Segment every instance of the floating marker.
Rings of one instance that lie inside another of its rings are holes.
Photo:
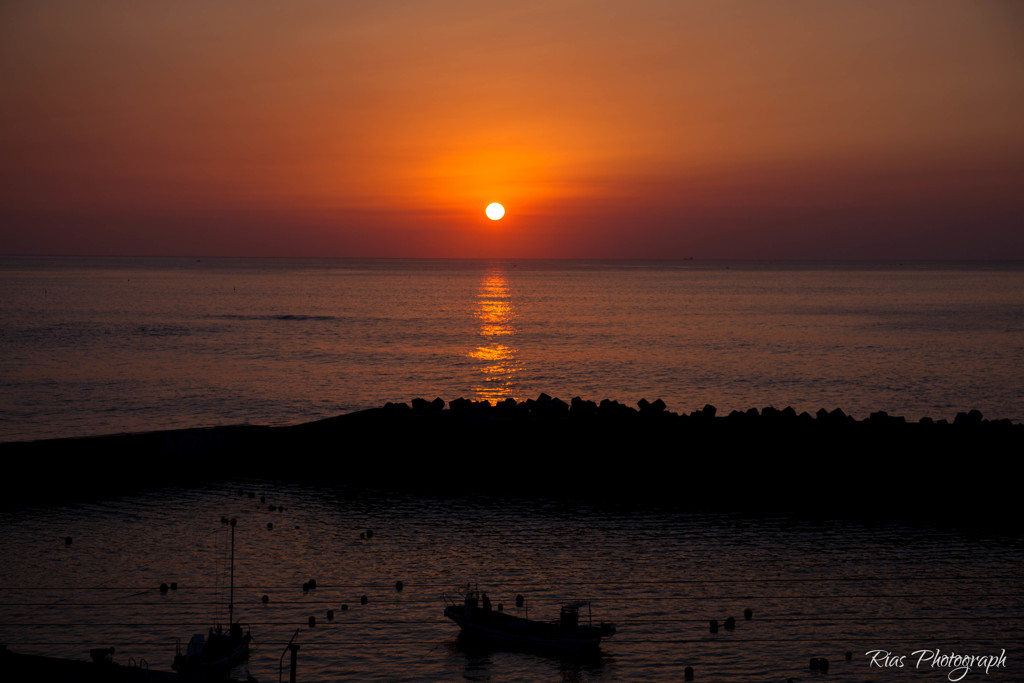
[[[362,605],[366,605],[368,602],[368,598],[365,594],[361,596],[360,601]]]
[[[684,670],[684,680],[693,680],[694,676],[694,671],[692,666],[687,666]]]
[[[724,623],[724,627],[728,630],[735,630],[735,619],[732,617],[728,617]]]
[[[524,599],[523,595],[519,594],[517,594],[515,599],[515,603],[517,608],[522,608],[524,604]]]
[[[717,633],[719,629],[719,625],[717,619],[710,620],[709,629],[711,633]]]
[[[267,524],[267,528],[268,530],[272,530],[273,528],[273,524],[272,522],[268,522]]]
[[[341,610],[343,611],[347,611],[348,609],[348,605],[346,604],[342,604],[341,606]]]
[[[326,613],[326,618],[327,616],[328,621],[332,621],[334,618],[334,611],[330,609],[328,609]]]
[[[753,615],[752,609],[748,608],[747,607],[744,611],[744,618],[748,621],[752,619],[752,615]]]
[[[310,579],[308,582],[309,587],[311,590],[317,588],[317,583],[315,579]]]
[[[367,539],[371,539],[373,535],[373,531],[369,529],[365,531],[365,534]]]
[[[171,590],[175,591],[178,589],[178,585],[177,582],[171,582],[170,587]]]
[[[316,625],[316,620],[315,616],[309,616],[308,620],[308,624],[309,628],[314,628]]]
[[[265,594],[264,594],[261,599],[262,604],[267,605],[269,602],[269,596]]]
[[[397,580],[395,584],[395,590],[399,592],[401,592],[404,588],[404,584],[401,580]]]
[[[72,536],[68,536],[64,538],[65,546],[69,546],[72,545]]]
[[[159,590],[161,594],[165,594],[167,593],[169,588],[167,583],[161,583],[159,589]]]

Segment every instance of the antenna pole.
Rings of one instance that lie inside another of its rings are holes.
[[[230,584],[229,607],[229,630],[233,622],[233,600],[234,578],[234,551],[235,527],[238,519],[232,518],[230,522],[231,530],[231,548],[230,571]]]

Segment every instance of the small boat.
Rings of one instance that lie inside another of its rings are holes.
[[[192,636],[183,654],[179,643],[172,668],[180,674],[197,675],[217,675],[226,676],[230,670],[248,659],[251,634],[247,632],[243,634],[241,624],[232,623],[226,633],[219,625],[210,629],[206,637],[201,633],[197,633]]]
[[[476,590],[466,589],[462,596],[462,604],[455,599],[445,595],[446,604],[444,615],[457,623],[465,636],[500,644],[566,651],[592,651],[597,649],[602,638],[613,635],[616,631],[615,625],[602,622],[595,626],[592,622],[589,601],[575,601],[561,605],[559,620],[550,622],[537,621],[505,613],[502,609],[494,610],[487,595]],[[580,624],[580,611],[587,607],[587,625]]]
[[[226,676],[230,670],[248,659],[251,634],[248,630],[244,633],[240,623],[234,622],[233,614],[234,562],[234,532],[237,520],[233,518],[229,522],[231,529],[231,550],[229,610],[228,629],[224,630],[219,624],[210,628],[207,634],[197,633],[192,636],[185,651],[182,652],[180,639],[177,644],[175,659],[172,668],[180,674]]]

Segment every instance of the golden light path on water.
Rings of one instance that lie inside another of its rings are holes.
[[[475,315],[478,325],[478,345],[467,353],[469,357],[481,363],[473,390],[477,398],[493,402],[513,395],[517,376],[520,370],[520,363],[514,339],[516,333],[515,320],[516,314],[511,302],[511,293],[508,281],[503,271],[498,268],[484,272],[478,288]]]

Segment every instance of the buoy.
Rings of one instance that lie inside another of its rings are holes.
[[[724,623],[724,627],[728,630],[735,630],[735,619],[732,617],[728,617]]]
[[[317,588],[317,583],[315,579],[310,579],[308,582],[309,586],[311,590]]]
[[[818,658],[811,658],[809,664],[810,670],[814,671],[819,670],[820,664]]]
[[[261,496],[261,503],[266,503],[266,499],[265,496]]]
[[[362,605],[366,605],[368,602],[368,598],[365,594],[361,596],[360,601]]]
[[[503,612],[503,603],[498,603],[497,608],[497,609],[499,612]]]
[[[326,613],[326,614],[328,621],[332,621],[334,618],[334,611],[330,609],[328,609]]]
[[[819,670],[823,672],[823,673],[827,673],[829,669],[829,660],[826,658],[819,658]]]
[[[64,540],[65,541],[65,545],[68,546],[72,545],[72,538],[71,536],[67,536]]]
[[[373,535],[373,531],[369,529],[367,529],[365,533],[367,539],[371,539]]]
[[[178,585],[177,582],[171,582],[170,587],[171,590],[175,591],[178,589]]]
[[[744,611],[744,618],[748,621],[752,619],[752,615],[753,615],[752,609],[748,608],[747,607]]]
[[[522,608],[524,604],[524,599],[523,595],[519,594],[517,594],[515,599],[515,603],[517,608]]]
[[[845,657],[846,661],[851,661],[852,659],[852,653],[851,651],[847,651],[845,654]]]
[[[261,599],[262,604],[267,605],[269,602],[269,596],[265,594],[264,594]]]
[[[272,522],[268,522],[267,524],[267,528],[268,530],[272,530],[273,528],[273,524]]]
[[[308,624],[309,628],[314,628],[316,625],[316,620],[315,616],[309,616],[308,620]]]
[[[272,504],[269,507],[269,511],[273,512],[274,511],[276,510],[276,506]]]
[[[719,625],[717,619],[710,620],[709,629],[711,633],[717,633],[719,629]]]
[[[401,580],[397,580],[395,584],[395,590],[399,592],[401,592],[404,588],[404,584]]]
[[[687,666],[684,670],[684,680],[693,680],[694,676],[694,671],[692,666]]]
[[[302,588],[303,592],[308,592],[310,589],[309,583],[305,581],[302,585]]]
[[[159,589],[161,594],[165,594],[167,593],[169,588],[167,583],[161,583]]]
[[[347,611],[348,609],[348,605],[346,604],[342,604],[341,606],[341,610],[343,611]]]
[[[365,532],[361,532],[359,536],[360,540],[365,540],[366,537]]]

